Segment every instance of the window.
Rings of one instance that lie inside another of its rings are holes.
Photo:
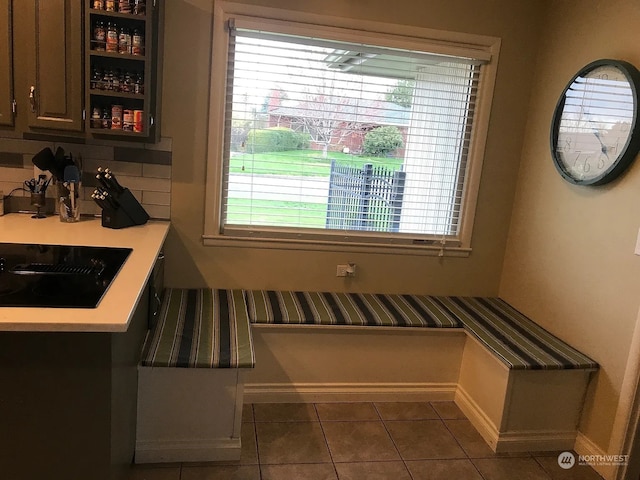
[[[478,45],[371,33],[249,17],[226,12],[219,28],[218,40],[225,43],[226,81],[212,81],[212,96],[223,93],[224,102],[212,101],[212,114],[218,110],[225,122],[212,122],[213,130],[223,125],[222,132],[211,131],[209,168],[217,174],[209,175],[206,238],[254,238],[265,240],[391,245],[419,247],[468,247],[482,156],[487,118],[485,96],[489,99],[493,81],[485,81],[492,61],[491,45]]]

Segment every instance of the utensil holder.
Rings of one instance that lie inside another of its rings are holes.
[[[45,192],[40,192],[31,192],[30,202],[31,206],[36,207],[36,212],[30,218],[37,219],[46,218],[46,216],[39,210],[46,205]]]
[[[59,217],[61,222],[68,223],[78,222],[80,219],[79,197],[80,183],[76,182],[71,184],[67,187],[62,184],[58,183],[58,195]]]
[[[102,226],[107,228],[118,229],[146,223],[150,218],[148,214],[129,190],[125,187],[119,194],[112,195],[117,205],[111,208],[103,208],[102,215]]]

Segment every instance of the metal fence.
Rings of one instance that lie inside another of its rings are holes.
[[[401,171],[394,171],[385,167],[365,164],[362,168],[338,164],[334,159],[331,164],[326,225],[327,229],[337,229],[388,232],[398,232],[402,207],[406,173]]]

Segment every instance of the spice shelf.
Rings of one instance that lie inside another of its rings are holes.
[[[127,60],[138,61],[142,62],[146,61],[146,55],[141,55],[125,54],[113,52],[109,52],[97,50],[91,50],[90,54],[94,57],[100,57],[116,59],[121,60]]]
[[[124,13],[118,12],[114,12],[92,8],[89,5],[89,10],[92,15],[97,15],[105,17],[116,18],[129,19],[133,18],[142,20],[146,20],[147,15],[143,14]]]
[[[141,15],[127,12],[110,11],[94,8],[94,0],[86,0],[85,9],[85,103],[87,111],[85,129],[90,135],[97,136],[123,137],[154,142],[159,136],[159,128],[156,116],[158,111],[159,59],[161,12],[159,0],[147,0],[146,13]],[[122,2],[114,1],[116,8]]]
[[[106,90],[102,90],[90,89],[90,95],[94,96],[98,96],[118,98],[123,98],[135,100],[144,100],[145,96],[142,94],[131,93],[121,92],[113,92]]]

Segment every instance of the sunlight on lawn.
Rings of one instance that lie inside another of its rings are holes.
[[[370,162],[373,166],[379,165],[398,170],[402,167],[403,159],[392,158],[367,157],[334,152],[329,152],[327,158],[322,158],[322,152],[314,150],[295,150],[292,151],[252,154],[243,154],[233,155],[230,159],[230,173],[245,173],[279,175],[316,176],[329,177],[331,160],[335,160],[342,164],[359,167]]]

